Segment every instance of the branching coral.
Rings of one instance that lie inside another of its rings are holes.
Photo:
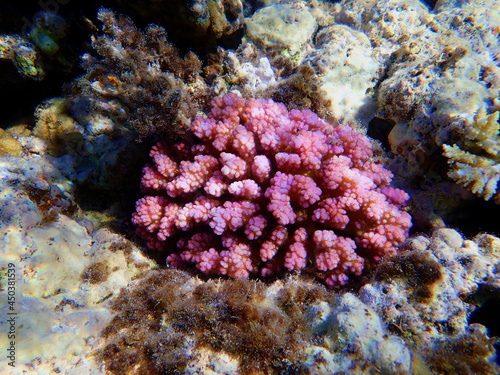
[[[372,151],[369,139],[345,126],[333,128],[310,110],[287,110],[283,104],[263,99],[246,101],[233,93],[212,100],[212,109],[207,117],[196,117],[192,125],[195,141],[174,144],[160,143],[153,147],[150,154],[154,164],[144,166],[141,187],[148,195],[138,201],[132,220],[141,236],[147,240],[149,248],[172,249],[172,240],[178,249],[166,258],[171,266],[180,267],[192,262],[203,273],[245,277],[258,271],[264,277],[285,269],[292,270],[304,269],[318,271],[329,285],[346,284],[349,274],[361,275],[366,261],[376,263],[385,255],[395,253],[399,244],[406,239],[411,223],[410,215],[400,209],[410,197],[404,192],[389,186],[392,173],[371,160]]]
[[[500,203],[500,193],[497,189],[497,185],[500,178],[500,141],[499,132],[500,124],[498,123],[499,115],[498,111],[488,115],[483,107],[476,114],[472,123],[467,126],[467,131],[462,147],[455,144],[451,146],[443,144],[444,154],[448,159],[451,169],[448,175],[457,182],[467,187],[475,194],[482,196],[486,200],[493,198],[496,203]]]

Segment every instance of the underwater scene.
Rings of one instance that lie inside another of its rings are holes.
[[[170,374],[213,375],[500,374],[500,0],[22,0],[2,0],[0,4],[0,345],[0,374],[153,375]]]

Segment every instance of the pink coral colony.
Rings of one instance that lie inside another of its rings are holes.
[[[384,255],[396,253],[397,248],[407,237],[411,222],[410,214],[400,209],[409,198],[405,191],[389,187],[393,174],[372,160],[372,147],[367,138],[345,126],[333,127],[309,110],[287,110],[283,104],[267,100],[244,100],[233,93],[213,99],[211,111],[207,117],[197,117],[192,124],[195,141],[174,144],[159,143],[149,152],[154,164],[144,166],[141,188],[148,195],[138,200],[132,220],[150,248],[173,251],[167,258],[169,266],[180,267],[192,262],[202,273],[227,275],[239,278],[258,272],[264,277],[285,270],[313,270],[330,285],[341,285],[347,282],[349,274],[360,275],[367,261],[375,265]]]

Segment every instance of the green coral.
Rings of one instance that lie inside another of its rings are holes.
[[[443,145],[444,155],[448,158],[448,162],[451,168],[447,175],[476,194],[482,196],[485,200],[489,200],[493,197],[495,202],[500,204],[500,192],[497,185],[500,178],[500,139],[499,135],[500,125],[498,122],[500,112],[498,110],[488,115],[485,109],[481,108],[474,117],[473,122],[467,126],[467,132],[461,146],[455,144],[451,146],[446,144]]]

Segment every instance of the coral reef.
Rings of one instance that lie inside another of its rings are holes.
[[[204,281],[177,270],[151,271],[147,276],[122,291],[112,307],[116,315],[102,333],[106,341],[99,351],[98,357],[112,375],[133,370],[143,373],[155,374],[180,372],[188,374],[207,373],[223,374],[227,373],[242,374],[265,373],[364,374],[368,373],[407,374],[453,373],[453,368],[458,368],[465,374],[496,374],[499,368],[494,362],[493,339],[488,336],[484,325],[467,323],[466,314],[457,313],[463,308],[471,312],[472,307],[463,301],[464,295],[474,290],[473,283],[490,278],[482,271],[491,272],[497,260],[498,238],[483,236],[467,243],[468,249],[459,249],[461,237],[453,230],[444,230],[434,235],[430,249],[440,258],[452,249],[459,250],[450,259],[475,254],[470,265],[471,275],[460,269],[460,277],[453,279],[458,262],[440,263],[422,245],[421,239],[416,239],[410,252],[387,259],[377,277],[362,289],[360,299],[353,293],[333,294],[322,287],[297,275],[267,285],[261,281],[242,279],[235,280],[211,279]],[[414,294],[413,287],[422,283],[422,290]],[[466,279],[473,284],[462,284]],[[448,310],[451,318],[444,315]],[[499,282],[491,280],[497,287]]]
[[[0,303],[0,347],[9,347],[8,337],[15,329],[16,374],[225,374],[500,374],[498,354],[500,277],[500,242],[497,222],[499,204],[500,23],[500,0],[386,0],[382,1],[262,0],[110,0],[105,4],[132,18],[104,9],[95,18],[98,2],[30,2],[5,0],[0,4],[0,84],[4,94],[0,138],[0,301],[7,301],[10,283],[15,282],[15,303]],[[76,60],[83,52],[83,77],[67,83]],[[14,328],[8,314],[13,307],[17,314]],[[5,355],[0,358],[0,368],[10,369]],[[152,251],[136,245],[128,239],[148,244]],[[381,141],[367,141],[365,133]],[[407,239],[410,224],[415,235]]]
[[[390,0],[376,3],[345,0],[334,4],[319,1],[310,3],[311,12],[320,27],[318,33],[304,48],[305,52],[299,60],[275,58],[277,50],[271,52],[265,51],[278,78],[273,91],[278,87],[281,93],[264,96],[285,102],[290,109],[290,102],[301,102],[303,108],[311,108],[309,90],[320,94],[313,101],[318,108],[314,109],[330,122],[356,123],[369,128],[369,134],[376,134],[386,148],[388,159],[386,166],[394,173],[397,184],[411,194],[419,196],[420,212],[419,228],[438,228],[455,219],[454,212],[457,207],[467,207],[475,197],[446,177],[449,170],[447,160],[443,155],[443,144],[456,145],[464,151],[476,153],[461,143],[456,130],[461,128],[464,135],[474,122],[473,117],[482,107],[489,115],[498,110],[500,81],[498,61],[500,46],[498,36],[500,20],[497,13],[488,10],[498,8],[498,0],[490,0],[467,3],[447,1],[439,1],[432,11],[421,1]],[[468,176],[481,174],[480,168],[471,167]]]
[[[392,176],[390,172],[371,160],[372,151],[369,139],[344,126],[333,128],[311,111],[286,110],[284,105],[267,100],[245,100],[233,94],[213,99],[209,117],[197,117],[193,122],[192,129],[197,139],[191,143],[181,142],[171,146],[161,142],[152,148],[150,155],[154,162],[143,169],[141,188],[148,195],[138,201],[132,219],[140,235],[146,239],[150,248],[167,250],[171,248],[173,240],[177,243],[177,251],[168,256],[167,263],[178,267],[185,263],[194,263],[200,271],[209,274],[223,274],[235,277],[246,277],[259,270],[261,275],[268,276],[284,269],[291,270],[306,269],[311,261],[328,285],[346,284],[349,274],[360,275],[366,262],[373,264],[388,254],[393,254],[406,238],[411,224],[410,215],[401,209],[409,197],[405,192],[389,186]]]
[[[39,53],[34,47],[31,42],[19,35],[0,35],[0,60],[10,60],[14,65],[17,70],[22,76],[37,80],[42,80],[45,76],[45,71],[40,58]]]
[[[169,373],[202,374],[270,374],[311,373],[324,375],[345,373],[360,374],[383,370],[389,373],[400,373],[412,370],[412,353],[401,339],[388,333],[379,317],[350,292],[338,297],[316,284],[293,276],[268,285],[254,280],[210,280],[205,282],[175,270],[151,271],[131,288],[122,290],[113,307],[117,315],[102,332],[107,341],[97,355],[111,374],[119,374],[134,369],[137,373],[160,374]]]
[[[440,3],[432,13],[416,1],[406,6],[412,18],[406,22],[396,15],[405,7],[398,9],[399,1],[393,1],[389,9],[370,9],[365,16],[371,18],[367,26],[356,24],[361,28],[368,29],[368,35],[388,47],[391,54],[387,63],[384,80],[380,82],[377,94],[379,108],[377,115],[396,124],[389,138],[392,151],[398,156],[400,167],[398,172],[409,177],[442,168],[437,162],[442,145],[454,142],[454,128],[472,125],[474,115],[483,108],[489,111],[499,94],[500,82],[500,72],[495,55],[500,52],[500,45],[494,31],[500,26],[500,18],[487,10],[499,6],[497,1],[479,3],[456,8],[445,2]],[[395,22],[387,24],[384,19],[388,17]],[[412,30],[407,30],[407,24],[412,24]],[[474,27],[471,24],[488,26]]]
[[[0,240],[0,298],[10,303],[2,303],[0,309],[0,345],[7,349],[15,340],[16,352],[15,368],[8,372],[13,374],[32,373],[75,373],[102,374],[92,356],[92,351],[100,346],[99,333],[113,317],[110,308],[112,296],[134,279],[140,277],[153,266],[153,261],[147,258],[129,241],[107,229],[95,229],[89,221],[76,217],[80,212],[73,199],[72,184],[58,171],[47,157],[34,156],[29,159],[10,157],[0,157]],[[13,270],[15,293],[8,293],[6,272],[8,268]],[[15,339],[10,336],[8,318],[16,318]],[[3,356],[0,360],[3,369],[10,369],[7,357]],[[15,302],[8,298],[15,296]]]
[[[181,57],[177,49],[167,41],[165,30],[161,26],[149,25],[143,34],[127,16],[117,16],[111,11],[101,7],[97,17],[103,22],[102,34],[92,38],[92,45],[100,57],[96,58],[88,54],[83,56],[84,64],[87,73],[70,87],[73,98],[75,111],[90,106],[93,111],[108,117],[123,121],[127,119],[142,138],[149,134],[154,133],[176,138],[183,136],[188,128],[190,119],[207,105],[213,94],[200,76],[202,64],[192,51]]]

